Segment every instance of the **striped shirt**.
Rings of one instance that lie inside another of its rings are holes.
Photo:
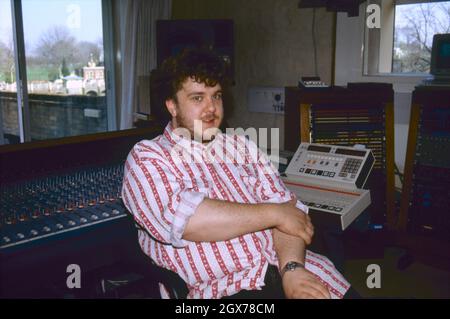
[[[168,123],[163,134],[152,140],[143,140],[136,144],[129,154],[125,164],[122,192],[122,198],[128,210],[133,214],[135,221],[148,231],[139,231],[139,242],[142,249],[157,265],[175,272],[186,282],[189,290],[188,298],[219,298],[235,294],[243,289],[251,290],[260,289],[264,286],[264,277],[269,264],[278,266],[271,229],[247,234],[230,240],[214,242],[193,242],[182,239],[182,235],[190,217],[205,197],[213,199],[244,203],[260,203],[264,202],[281,203],[294,198],[294,194],[285,187],[277,171],[266,155],[257,148],[256,144],[242,136],[218,133],[213,141],[203,144],[179,135]],[[332,298],[342,298],[350,285],[335,268],[331,261],[325,257],[306,250],[305,265],[329,290]],[[307,213],[308,208],[298,200],[297,207]]]

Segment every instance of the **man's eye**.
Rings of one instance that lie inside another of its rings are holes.
[[[203,97],[201,96],[194,96],[192,99],[197,102],[201,102],[203,99]]]
[[[222,98],[222,94],[216,94],[215,96],[214,94],[214,98],[217,100],[221,100]]]

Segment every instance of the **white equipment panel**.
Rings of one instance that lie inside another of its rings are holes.
[[[286,171],[287,178],[282,178],[287,187],[296,194],[299,200],[309,207],[313,223],[337,226],[344,230],[371,204],[370,191],[362,189],[373,167],[375,160],[371,150],[331,145],[301,143],[290,163]]]
[[[328,187],[333,186],[338,188],[353,189],[357,189],[363,187],[374,164],[375,159],[371,151],[367,149],[356,149],[351,147],[347,147],[331,145],[301,143],[285,172],[289,178],[320,185]]]

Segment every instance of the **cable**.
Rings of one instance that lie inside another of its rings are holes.
[[[316,10],[316,8],[313,8],[312,27],[312,38],[313,42],[314,58],[314,67],[315,75],[316,77],[318,76],[318,72],[317,55],[316,37],[315,30]]]
[[[394,163],[394,174],[398,176],[402,185],[403,185],[404,179],[403,180],[403,175],[400,171],[396,163]]]

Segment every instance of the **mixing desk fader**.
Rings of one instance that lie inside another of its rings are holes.
[[[120,198],[120,191],[123,173],[123,164],[117,164],[100,167],[92,168],[87,170],[77,171],[70,174],[57,176],[50,176],[25,182],[0,187],[0,250],[17,247],[28,243],[59,236],[102,223],[125,217],[126,213]]]

